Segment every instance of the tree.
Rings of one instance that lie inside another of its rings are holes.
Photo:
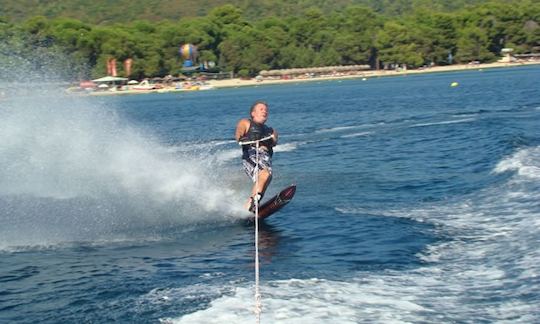
[[[376,53],[375,46],[375,36],[377,32],[382,26],[382,20],[373,10],[367,7],[359,6],[350,6],[345,9],[344,13],[333,18],[333,22],[338,26],[339,32],[334,41],[333,47],[341,56],[341,64],[370,64],[375,65],[376,58],[374,54]]]
[[[400,24],[392,21],[386,22],[383,29],[377,33],[375,42],[380,62],[385,65],[396,64],[405,64],[411,67],[416,67],[421,66],[425,63],[426,59],[422,56],[421,47],[422,40],[417,29],[413,26]]]
[[[477,27],[466,27],[460,31],[460,35],[457,42],[457,50],[455,58],[458,62],[463,63],[474,61],[486,62],[495,59],[495,55],[488,50],[489,42],[488,36],[486,34],[483,30]]]
[[[430,63],[439,64],[449,64],[448,57],[450,53],[454,54],[456,47],[457,37],[456,18],[450,14],[433,12],[425,9],[420,9],[415,12],[408,21],[418,28],[419,38],[423,40],[420,45],[420,50],[423,57]]]
[[[268,41],[261,32],[250,26],[246,26],[240,31],[229,35],[220,45],[220,51],[222,56],[220,62],[226,70],[233,71],[238,71],[242,69],[249,71],[249,75],[255,75],[258,71],[269,68],[273,55],[273,50],[264,44]]]

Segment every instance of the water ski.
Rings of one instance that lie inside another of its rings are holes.
[[[296,185],[292,185],[282,190],[279,194],[278,194],[271,198],[263,204],[259,206],[258,217],[259,219],[263,219],[268,217],[282,208],[291,201],[295,194],[296,189]]]

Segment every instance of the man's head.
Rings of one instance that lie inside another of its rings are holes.
[[[266,102],[262,101],[256,101],[252,106],[250,112],[251,117],[254,122],[261,124],[265,123],[268,117],[268,106]]]

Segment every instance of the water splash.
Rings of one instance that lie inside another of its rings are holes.
[[[128,123],[116,114],[114,107],[104,107],[89,99],[68,97],[52,91],[33,96],[12,98],[3,104],[0,115],[3,125],[0,129],[0,219],[3,225],[0,231],[0,246],[47,244],[72,240],[116,239],[122,237],[158,235],[161,231],[199,223],[220,221],[241,217],[241,196],[223,179],[224,167],[202,162],[200,154],[191,157],[189,151],[173,152],[148,133]]]
[[[511,171],[517,171],[518,175],[531,179],[540,179],[540,167],[537,166],[538,162],[540,159],[540,147],[532,148],[522,149],[518,151],[511,156],[499,162],[494,170],[495,173],[501,173]]]

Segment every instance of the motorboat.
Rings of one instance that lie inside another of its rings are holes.
[[[143,80],[143,81],[136,85],[131,86],[131,89],[134,90],[140,90],[145,91],[158,89],[158,87],[154,84],[150,84],[148,80]]]

